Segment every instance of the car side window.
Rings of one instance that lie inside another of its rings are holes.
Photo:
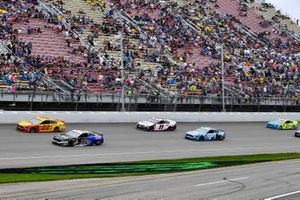
[[[293,123],[291,121],[287,121],[285,122],[286,124]]]
[[[42,122],[41,125],[46,125],[50,124],[50,120],[46,120]]]
[[[56,121],[50,120],[49,123],[52,124],[56,124]]]
[[[79,137],[79,138],[83,138],[88,136],[88,133],[82,133]]]
[[[164,121],[160,121],[159,124],[164,124],[165,122]]]
[[[206,133],[214,133],[214,130],[210,130]]]

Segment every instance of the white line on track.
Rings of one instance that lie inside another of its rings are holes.
[[[279,198],[284,197],[291,195],[300,193],[300,189],[299,191],[292,192],[284,194],[279,195],[272,197],[270,197],[263,200],[274,200]]]
[[[211,185],[224,183],[232,181],[235,181],[247,179],[250,177],[241,177],[239,178],[229,179],[221,181],[212,182],[199,184],[195,185],[195,187],[199,187],[204,186]]]
[[[69,155],[49,156],[32,156],[12,157],[0,157],[0,161],[11,160],[19,160],[40,159],[54,159],[59,158],[78,157],[86,157],[105,156],[124,155],[128,155],[149,154],[154,154],[171,153],[175,153],[196,152],[200,152],[207,151],[205,152],[214,151],[225,151],[230,152],[234,151],[234,152],[238,151],[249,150],[254,150],[275,149],[279,149],[281,150],[285,148],[291,148],[291,146],[287,147],[256,147],[236,148],[217,148],[205,149],[197,150],[193,149],[177,150],[157,151],[134,152],[120,152],[108,153],[104,153],[94,154],[96,153],[90,154],[73,154]]]

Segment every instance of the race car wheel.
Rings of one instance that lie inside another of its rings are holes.
[[[296,130],[296,126],[294,126],[293,125],[292,130]]]
[[[54,130],[54,132],[59,132],[59,128],[57,127],[55,127]]]
[[[282,126],[279,126],[279,130],[282,130]]]
[[[200,136],[199,139],[199,141],[204,141],[204,136]]]
[[[168,130],[170,131],[174,131],[176,128],[176,126],[172,126],[174,127],[169,127]]]
[[[154,131],[154,127],[153,126],[149,127],[148,131],[149,130],[150,131]]]
[[[69,141],[68,144],[68,146],[73,147],[74,145],[74,141]]]
[[[86,138],[82,138],[80,142],[82,145],[87,145],[88,143],[87,139]]]
[[[36,129],[34,128],[30,128],[29,132],[32,133],[36,133]]]
[[[218,139],[216,140],[224,140],[226,138],[223,136],[218,135]]]

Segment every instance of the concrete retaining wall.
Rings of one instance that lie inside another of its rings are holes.
[[[36,111],[32,112],[26,111],[2,111],[0,114],[0,124],[11,124],[19,122],[17,121],[25,120],[33,118],[37,116],[45,116],[63,120],[68,123],[134,123],[138,121],[146,120],[152,117],[158,117],[163,118],[172,119],[178,122],[255,122],[268,121],[277,118],[289,118],[294,119],[300,121],[300,113],[261,113],[227,112],[221,113],[223,112],[58,112],[52,111],[48,112],[44,111]]]

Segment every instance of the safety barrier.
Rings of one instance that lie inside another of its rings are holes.
[[[0,111],[0,124],[13,124],[19,121],[33,118],[37,116],[45,116],[57,119],[61,119],[67,123],[134,123],[138,121],[145,120],[154,117],[171,119],[180,122],[262,122],[271,120],[277,118],[289,118],[294,119],[300,121],[300,113],[259,113],[255,112],[251,113],[247,112],[73,112],[39,111]]]

